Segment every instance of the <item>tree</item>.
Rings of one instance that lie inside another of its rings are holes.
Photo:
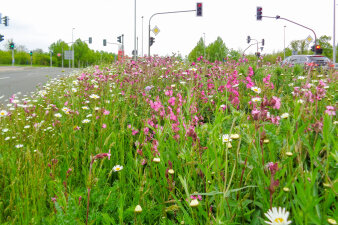
[[[197,44],[191,52],[189,53],[188,58],[189,61],[196,61],[198,57],[203,56],[204,54],[205,48],[205,44],[202,37],[201,39],[200,37],[200,39]]]
[[[54,53],[53,56],[53,64],[59,66],[59,67],[62,66],[62,57],[64,57],[64,51],[69,50],[70,48],[67,43],[59,39],[56,43],[52,43],[49,47],[49,51],[52,51]],[[59,53],[62,53],[61,57],[59,57],[57,57],[58,52]],[[68,63],[68,60],[66,60],[67,64]],[[65,62],[64,63],[66,64]]]
[[[298,52],[300,44],[300,41],[298,40],[293,40],[293,42],[292,40],[290,44],[292,51]]]
[[[304,40],[299,40],[298,43],[299,41],[299,46],[300,54],[307,54],[309,48],[309,44]]]
[[[221,61],[227,57],[229,52],[229,50],[226,46],[223,41],[220,37],[217,37],[217,38],[213,43],[209,44],[207,48],[206,49],[207,59],[212,62],[217,61],[215,60]]]

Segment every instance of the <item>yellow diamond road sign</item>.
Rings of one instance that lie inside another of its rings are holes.
[[[156,36],[160,31],[160,30],[156,25],[152,30],[152,31]]]
[[[306,39],[307,42],[310,43],[313,41],[313,38],[309,35]]]

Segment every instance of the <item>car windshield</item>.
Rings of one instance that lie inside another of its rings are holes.
[[[321,56],[309,56],[310,61],[315,62],[320,61],[325,62],[329,62],[330,61],[327,57]]]

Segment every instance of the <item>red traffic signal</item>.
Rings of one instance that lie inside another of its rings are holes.
[[[197,3],[196,14],[196,16],[202,16],[202,3]]]
[[[322,49],[320,45],[316,45],[315,48],[315,54],[322,54]]]
[[[256,10],[256,19],[258,20],[262,20],[262,7],[258,6]]]

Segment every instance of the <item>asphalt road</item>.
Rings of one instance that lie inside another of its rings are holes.
[[[73,72],[77,70],[77,69],[66,68],[62,69],[63,68],[38,67],[22,67],[0,66],[0,105],[8,102],[9,98],[14,94],[21,92],[21,95],[26,95],[31,96],[31,92],[36,91],[37,85],[43,85],[50,79],[55,78],[59,76],[63,76]]]

